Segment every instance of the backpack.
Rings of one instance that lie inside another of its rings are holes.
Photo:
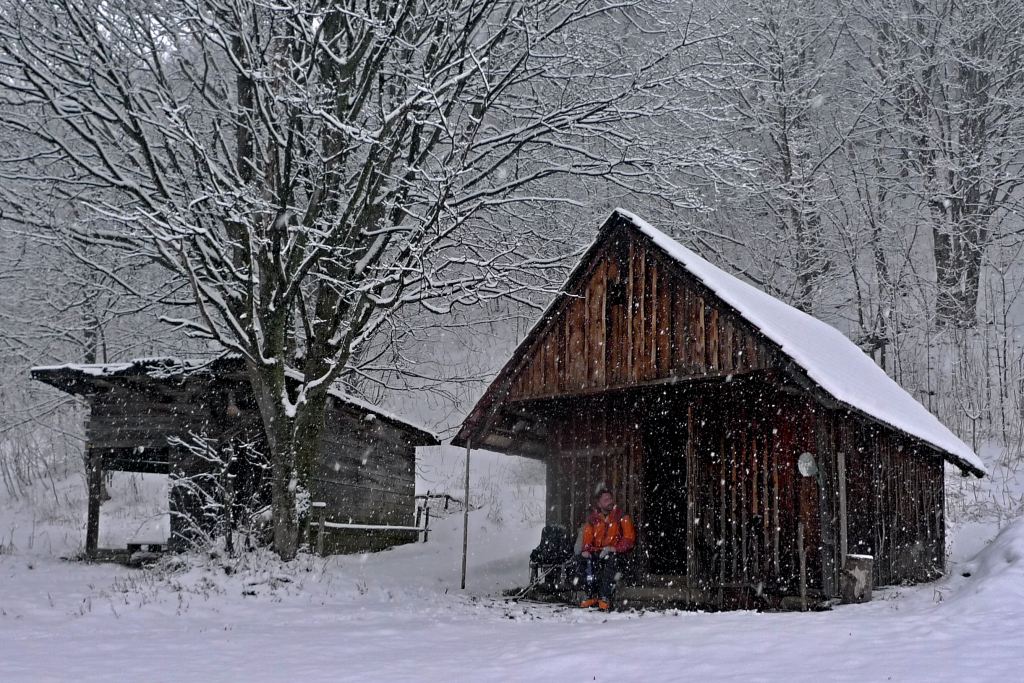
[[[534,564],[560,564],[570,559],[573,555],[573,543],[568,531],[563,525],[546,525],[542,530],[540,544],[531,552],[530,561]]]

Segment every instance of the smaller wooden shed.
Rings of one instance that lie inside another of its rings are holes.
[[[266,438],[242,359],[229,356],[210,361],[152,358],[98,365],[69,364],[31,369],[32,378],[88,400],[89,412],[86,428],[86,450],[89,491],[86,550],[91,557],[101,553],[98,547],[102,476],[107,471],[171,474],[171,549],[186,549],[210,518],[193,486],[173,484],[200,480],[223,462],[186,446],[200,436],[217,452],[227,448],[244,449],[248,456],[231,458],[231,500],[248,502],[251,507],[269,503],[269,476],[264,476],[265,464],[258,456],[265,450]],[[439,443],[429,431],[340,391],[332,391],[325,422],[326,426],[310,492],[311,500],[326,503],[326,521],[409,527],[415,513],[415,448]],[[338,550],[375,549],[415,539],[415,533],[348,530],[332,533],[329,547]]]
[[[829,601],[837,596],[848,556],[872,555],[875,585],[928,580],[942,573],[945,563],[944,462],[980,477],[986,472],[978,456],[839,331],[719,269],[629,212],[617,210],[610,216],[554,301],[521,343],[464,422],[453,443],[532,457],[547,463],[547,523],[575,529],[582,523],[596,485],[611,485],[638,522],[637,570],[624,595],[658,596],[695,605],[727,607],[779,603],[788,598]]]

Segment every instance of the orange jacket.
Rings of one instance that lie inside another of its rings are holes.
[[[634,547],[636,539],[635,529],[631,518],[616,505],[607,515],[603,515],[599,510],[593,509],[584,525],[582,550],[586,552],[600,552],[603,547],[610,546],[614,547],[616,553],[626,553]]]

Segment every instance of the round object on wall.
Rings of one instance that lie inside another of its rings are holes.
[[[802,476],[807,477],[816,476],[818,472],[818,469],[814,455],[808,452],[804,452],[799,457],[797,463],[798,471]]]

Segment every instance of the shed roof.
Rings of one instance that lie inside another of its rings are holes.
[[[86,395],[95,392],[100,381],[136,377],[151,381],[180,380],[189,376],[222,376],[241,373],[243,369],[240,356],[229,354],[212,359],[159,357],[141,358],[123,362],[99,364],[80,364],[74,363],[33,367],[30,371],[32,378],[71,394]],[[328,393],[338,402],[420,434],[428,444],[438,444],[439,440],[433,432],[396,414],[387,411],[337,388],[331,388]],[[289,369],[288,376],[301,378],[301,373]]]
[[[713,265],[629,211],[617,208],[605,223],[595,242],[595,247],[614,225],[626,224],[649,238],[651,242],[709,289],[772,342],[802,370],[808,378],[836,401],[929,445],[959,466],[981,477],[986,473],[985,466],[976,454],[839,330],[777,299]],[[512,357],[517,355],[533,336],[531,331]],[[541,322],[549,315],[550,308],[540,317]],[[495,399],[486,394],[482,401]],[[586,258],[576,270],[586,264]]]

